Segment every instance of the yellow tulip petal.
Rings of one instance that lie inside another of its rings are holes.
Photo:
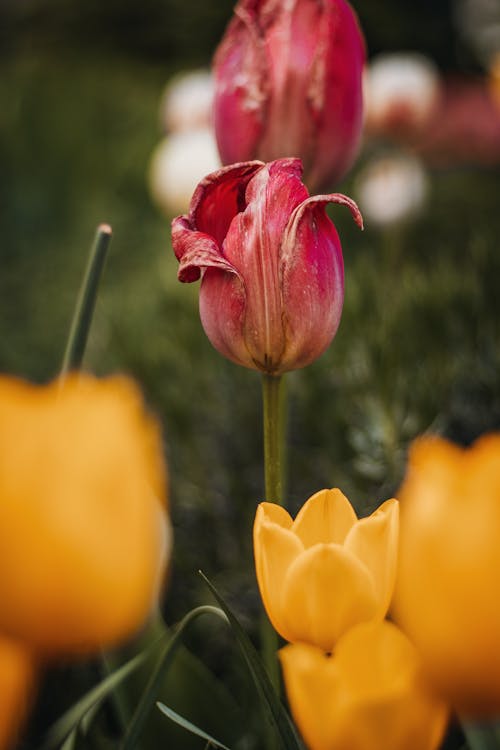
[[[301,542],[289,529],[270,519],[274,517],[286,523],[283,509],[267,503],[262,503],[257,510],[254,526],[254,549],[256,573],[261,596],[268,616],[274,627],[286,640],[290,640],[287,627],[282,615],[281,604],[283,582],[289,568],[298,555],[304,550]]]
[[[33,658],[22,645],[0,635],[0,746],[2,750],[12,747],[20,726],[26,717],[34,693],[35,671]]]
[[[399,493],[401,501],[401,536],[398,578],[395,596],[395,617],[409,634],[423,656],[426,668],[442,691],[463,715],[477,718],[500,714],[500,600],[494,593],[498,588],[500,561],[498,531],[500,524],[500,436],[491,434],[482,438],[469,448],[463,449],[438,438],[420,438],[410,450],[408,471]]]
[[[310,750],[332,750],[332,728],[335,722],[333,713],[338,679],[335,661],[319,649],[305,644],[290,644],[278,652],[282,667],[287,696],[293,717]]]
[[[416,649],[400,629],[389,621],[361,623],[348,631],[338,642],[335,653],[336,662],[341,675],[344,687],[362,700],[380,699],[400,692],[406,684],[414,678],[420,668],[420,661]]]
[[[166,506],[166,477],[159,426],[146,410],[136,385],[122,377],[112,377],[101,380],[82,374],[68,376],[62,389],[57,381],[46,386],[38,386],[0,377],[0,567],[10,573],[0,577],[0,629],[23,640],[33,648],[48,655],[85,654],[121,642],[140,628],[154,607],[169,548],[161,529]]]
[[[428,691],[421,677],[419,659],[415,649],[398,629],[390,623],[369,623],[354,627],[340,640],[333,656],[329,658],[318,649],[301,643],[289,646],[279,652],[289,702],[294,719],[310,750],[408,750],[436,750],[442,738],[447,718],[447,708]]]
[[[415,648],[404,634],[392,622],[364,623],[352,629],[339,641],[335,654],[335,660],[338,671],[339,697],[344,709],[337,721],[337,740],[334,747],[368,750],[383,744],[385,750],[435,750],[439,745],[443,735],[449,712],[444,703],[436,698],[425,683],[422,675],[420,658]]]
[[[293,521],[286,509],[281,506],[274,503],[266,502],[261,502],[257,509],[254,528],[264,521],[276,523],[286,529],[290,529],[292,527]]]
[[[286,626],[287,640],[294,642],[303,642],[318,646],[325,651],[331,651],[339,637],[349,628],[356,624],[374,618],[378,608],[378,602],[371,576],[365,566],[349,552],[339,545],[331,544],[319,544],[306,550],[295,559],[288,569],[282,589],[281,609]]]
[[[318,492],[309,498],[299,512],[293,524],[292,528],[295,534],[300,537],[305,547],[307,548],[319,543],[331,543],[342,544],[348,532],[358,519],[350,503],[339,489],[325,489]]]
[[[354,554],[368,569],[372,575],[379,602],[378,617],[382,618],[386,615],[392,596],[394,588],[397,566],[399,527],[399,504],[397,500],[391,499],[382,504],[373,514],[366,518],[360,520],[352,527],[347,536],[344,544],[345,548]]]

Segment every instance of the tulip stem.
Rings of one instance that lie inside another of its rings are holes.
[[[284,506],[284,492],[285,434],[286,396],[283,377],[263,374],[263,422],[264,456],[265,496],[266,501]],[[262,613],[260,633],[262,657],[270,680],[277,694],[280,694],[280,678],[278,660],[276,655],[278,648],[278,638],[266,615]],[[270,736],[265,739],[268,750],[273,750],[276,746],[274,738]]]
[[[266,501],[283,505],[283,485],[285,446],[285,395],[284,380],[282,376],[275,376],[263,374],[263,420],[264,454],[265,494]]]
[[[112,233],[111,227],[106,224],[102,224],[97,227],[94,241],[91,247],[88,259],[87,266],[81,285],[74,312],[69,333],[60,374],[63,378],[71,370],[80,368],[84,355],[95,305],[99,283],[102,273]]]

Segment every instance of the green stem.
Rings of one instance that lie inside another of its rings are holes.
[[[264,470],[265,482],[265,500],[284,506],[285,427],[286,401],[283,377],[264,374],[262,383],[263,405]],[[277,694],[280,695],[280,677],[278,661],[276,654],[278,647],[278,637],[265,614],[263,612],[260,627],[261,649],[263,661],[270,680]],[[266,737],[269,750],[277,746],[273,736]]]
[[[285,396],[284,381],[282,377],[263,374],[263,425],[264,449],[265,497],[266,501],[283,505],[284,487],[285,439]]]
[[[87,266],[82,282],[77,300],[69,333],[60,374],[64,377],[71,370],[80,368],[83,359],[96,300],[99,283],[102,273],[112,233],[111,226],[102,223],[97,229],[94,241],[89,254]]]

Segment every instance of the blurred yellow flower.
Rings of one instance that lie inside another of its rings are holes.
[[[500,714],[500,598],[498,594],[500,581],[500,434],[482,437],[470,449],[462,449],[439,438],[420,438],[411,447],[406,478],[400,491],[402,514],[400,565],[395,598],[395,616],[421,652],[427,668],[435,682],[460,712],[469,717]]]
[[[165,515],[166,477],[162,456],[160,432],[156,421],[145,412],[143,401],[135,385],[121,376],[99,380],[87,375],[71,375],[61,388],[58,382],[38,387],[12,378],[0,377],[0,602],[0,628],[8,634],[26,641],[31,647],[48,655],[89,652],[121,641],[141,626],[156,600],[170,547],[169,528]]]
[[[292,644],[279,651],[287,694],[293,716],[309,750],[435,750],[439,745],[445,729],[448,713],[445,705],[431,694],[422,678],[420,660],[415,648],[397,627],[387,622],[371,623],[356,625],[340,639],[332,657],[307,644]]]
[[[305,503],[294,521],[282,507],[269,503],[260,503],[254,525],[254,549],[257,579],[266,611],[275,629],[288,641],[309,643],[330,652],[339,637],[352,626],[360,622],[384,618],[393,592],[398,542],[398,502],[393,499],[387,501],[369,517],[358,520],[350,503],[338,489],[319,491]]]
[[[27,713],[32,696],[34,685],[35,670],[33,659],[23,646],[0,635],[0,750],[11,747],[15,742],[17,732]]]

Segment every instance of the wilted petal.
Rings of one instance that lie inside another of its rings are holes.
[[[289,362],[293,361],[296,368],[306,366],[326,350],[336,332],[340,321],[344,295],[344,277],[342,251],[337,231],[325,211],[326,205],[331,202],[346,205],[350,210],[358,226],[362,227],[362,217],[354,201],[340,194],[310,197],[299,205],[290,217],[283,239],[280,274],[285,314],[285,328],[288,345],[282,367],[286,372]]]
[[[345,548],[354,554],[371,572],[379,602],[378,617],[382,618],[386,615],[393,593],[397,567],[399,532],[399,504],[397,500],[391,499],[385,502],[371,515],[358,521],[349,532],[345,540]]]
[[[247,184],[255,173],[264,166],[262,162],[256,161],[249,161],[230,165],[208,175],[199,183],[194,193],[190,204],[189,221],[192,228],[212,236],[216,241],[221,250],[223,242],[234,216],[245,209],[245,193]]]
[[[342,544],[348,532],[358,519],[350,503],[339,489],[324,489],[311,496],[302,507],[297,515],[292,528],[293,532],[299,536],[306,549],[318,543],[331,543]]]
[[[282,590],[282,610],[287,632],[287,640],[314,644],[326,651],[331,651],[339,637],[349,628],[356,624],[373,618],[377,609],[378,602],[370,573],[358,559],[338,545],[332,544],[319,544],[308,549],[298,556],[288,569]]]
[[[172,242],[174,251],[179,261],[178,279],[183,282],[191,282],[199,280],[202,270],[210,267],[233,274],[237,274],[236,270],[224,257],[217,243],[212,236],[195,230],[186,216],[179,216],[172,221]]]
[[[263,502],[258,508],[254,525],[254,552],[257,578],[262,599],[267,613],[274,627],[285,639],[290,640],[289,633],[283,614],[282,603],[283,584],[287,571],[297,557],[303,550],[302,543],[287,527],[286,511],[281,512],[276,510],[277,506]]]

